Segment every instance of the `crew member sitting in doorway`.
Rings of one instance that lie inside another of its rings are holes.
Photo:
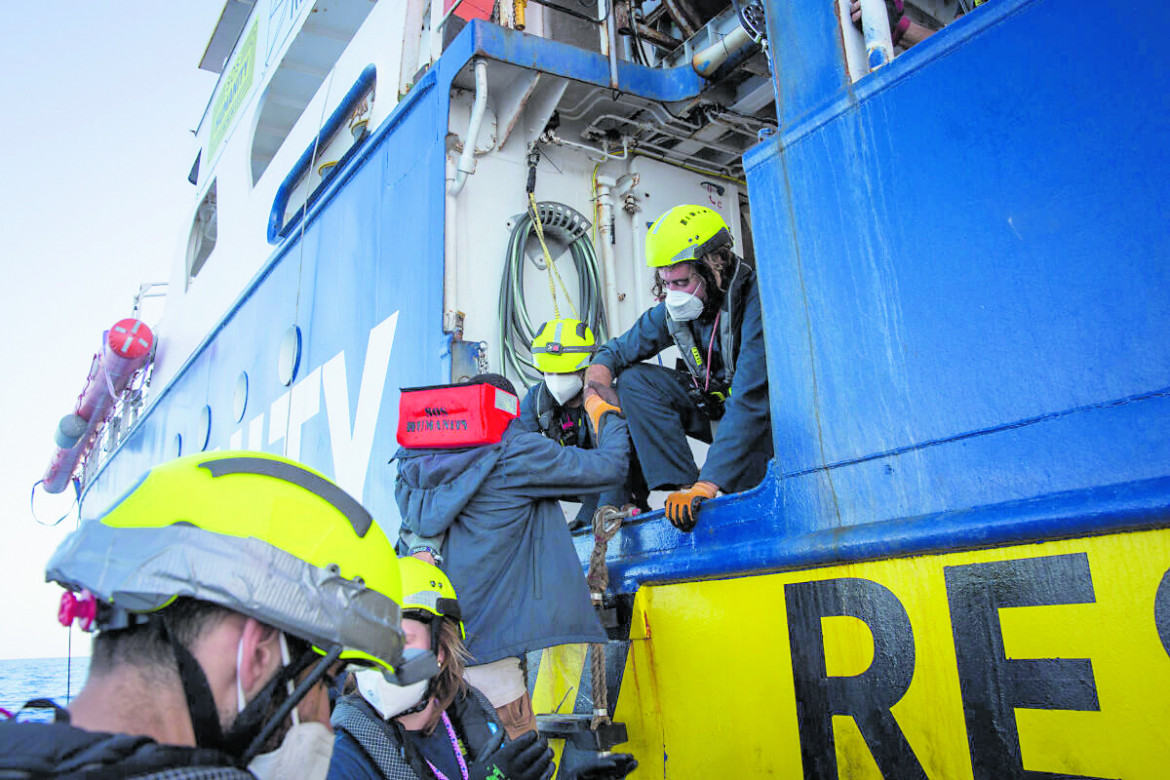
[[[655,270],[654,292],[660,303],[645,312],[628,331],[600,347],[585,375],[587,402],[594,394],[621,408],[626,416],[637,457],[649,488],[673,490],[666,503],[666,515],[675,526],[687,532],[694,528],[696,506],[703,500],[753,487],[761,481],[773,452],[762,319],[755,272],[731,251],[733,240],[724,219],[710,208],[680,204],[654,221],[646,238],[647,265]],[[675,344],[685,367],[676,370],[641,362]],[[697,467],[687,441],[687,435],[711,444],[702,470]]]
[[[594,334],[585,323],[573,318],[553,319],[542,324],[531,344],[531,351],[536,367],[545,378],[530,388],[521,405],[519,423],[524,429],[540,433],[563,446],[574,446],[583,449],[596,449],[596,441],[588,422],[583,403],[583,377],[591,357],[597,350]],[[637,468],[635,459],[631,459],[631,469],[625,486],[619,489],[581,495],[566,496],[565,500],[580,501],[581,507],[569,528],[575,530],[589,525],[598,506],[608,505],[621,508],[632,503],[644,512],[650,509],[645,502],[648,492]]]

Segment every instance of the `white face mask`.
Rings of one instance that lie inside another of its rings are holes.
[[[236,676],[237,710],[237,714],[242,713],[246,706],[246,702],[242,684],[241,668],[243,653],[243,638],[242,635],[237,647],[236,670]]]
[[[291,728],[278,748],[274,751],[256,756],[248,766],[249,770],[261,780],[275,780],[293,777],[309,780],[323,780],[327,776],[334,743],[334,734],[326,725],[314,721],[301,723]]]
[[[563,405],[577,395],[583,387],[583,381],[579,373],[564,374],[544,373],[544,379],[546,387],[559,406]]]
[[[691,293],[675,290],[671,290],[666,293],[665,304],[668,312],[673,320],[681,322],[694,320],[702,314],[704,307],[704,302]]]
[[[385,720],[389,720],[410,709],[421,701],[427,690],[429,680],[425,680],[406,686],[400,686],[389,683],[379,670],[364,670],[354,674],[360,694]]]

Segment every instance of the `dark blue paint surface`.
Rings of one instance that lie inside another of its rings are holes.
[[[770,2],[782,131],[745,156],[768,345],[776,462],[757,490],[707,503],[694,534],[680,534],[657,513],[626,526],[610,545],[612,583],[627,592],[642,582],[706,577],[1163,525],[1170,514],[1170,248],[1165,191],[1170,100],[1160,82],[1170,11],[1158,5],[1142,9],[1144,21],[1090,36],[1102,17],[1136,14],[1126,3],[993,0],[855,86],[846,81],[832,4]],[[275,377],[279,337],[294,322],[305,332],[305,371],[344,351],[353,420],[369,330],[395,311],[401,312],[366,482],[366,505],[393,532],[392,470],[398,387],[443,382],[450,371],[447,338],[441,331],[445,134],[450,82],[477,55],[529,65],[594,84],[608,84],[608,72],[600,56],[474,22],[329,184],[296,232],[285,240],[227,318],[162,395],[88,491],[87,511],[111,499],[165,453],[174,433],[193,429],[203,403],[213,406],[212,446],[227,446],[234,377],[247,369],[254,392],[244,425],[284,391]],[[622,66],[623,90],[660,100],[686,99],[701,87],[692,74]],[[330,435],[323,411],[304,427],[301,459],[330,474]],[[592,539],[577,538],[584,560]]]

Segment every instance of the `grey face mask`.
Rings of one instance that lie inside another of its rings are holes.
[[[694,320],[702,314],[704,307],[703,301],[691,293],[675,290],[671,290],[666,293],[665,304],[668,312],[673,320],[681,322]]]
[[[355,677],[361,696],[387,721],[416,707],[423,699],[427,692],[429,680],[425,680],[406,686],[395,685],[387,681],[380,670],[365,670],[356,673]]]

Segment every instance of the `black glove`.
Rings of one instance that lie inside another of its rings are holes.
[[[633,755],[622,753],[616,753],[605,756],[594,757],[572,770],[562,770],[562,776],[557,780],[622,780],[639,765]]]
[[[544,738],[539,737],[536,731],[527,732],[500,747],[506,733],[501,729],[485,746],[481,756],[467,768],[469,780],[548,780],[555,770],[552,760],[553,752]]]

